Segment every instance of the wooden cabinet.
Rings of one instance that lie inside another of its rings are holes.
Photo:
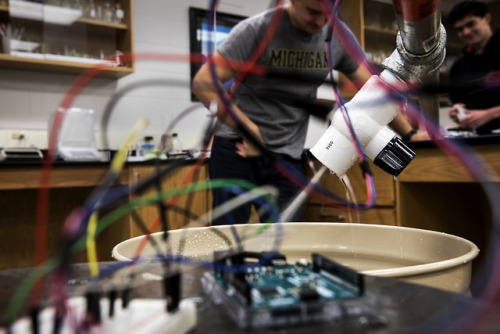
[[[374,165],[370,162],[374,180],[376,193],[376,201],[374,207],[368,210],[362,211],[357,211],[352,209],[336,208],[314,197],[310,197],[303,207],[303,217],[304,221],[324,222],[356,222],[387,225],[396,225],[395,204],[395,182],[393,177]],[[347,176],[351,185],[357,203],[365,203],[367,199],[366,181],[362,174],[360,169],[355,165],[347,172]],[[331,192],[343,198],[348,198],[346,190],[343,184],[337,176],[326,172],[320,181],[320,184]],[[310,168],[306,175],[311,179],[313,174]]]
[[[49,0],[41,1],[11,0],[6,4],[0,3],[0,20],[3,30],[0,58],[0,68],[62,72],[78,74],[98,64],[103,64],[107,67],[100,74],[110,77],[120,77],[134,72],[133,51],[133,21],[132,10],[133,0]]]
[[[0,167],[0,209],[2,213],[0,217],[0,269],[35,266],[36,225],[39,214],[37,210],[41,200],[39,190],[41,178],[47,179],[48,175],[43,174],[40,166],[7,165]],[[48,194],[45,198],[47,206],[47,256],[53,257],[58,255],[64,224],[69,214],[84,203],[95,190],[96,186],[100,184],[108,170],[107,164],[71,164],[55,166],[51,170]],[[172,198],[165,202],[172,207],[166,211],[170,229],[182,228],[188,216],[190,222],[207,213],[211,204],[210,189],[194,192],[193,196],[185,195]],[[97,256],[100,261],[110,261],[112,248],[121,241],[144,234],[135,222],[132,214],[127,214],[114,221],[96,237]],[[193,174],[195,164],[190,164],[176,169],[162,178],[162,189],[169,190],[181,187],[187,182],[204,182],[207,177],[207,164],[203,165]],[[144,165],[133,164],[124,169],[116,183],[116,187],[129,187],[155,173],[155,168],[152,164]],[[149,227],[159,218],[159,212],[157,206],[152,205],[139,208],[136,215]],[[75,262],[87,261],[86,251],[81,251],[75,254]],[[154,193],[156,189],[153,187],[143,194],[132,196],[131,200],[145,197]],[[102,218],[113,211],[116,207],[107,212],[101,212]],[[167,167],[171,162],[166,162],[161,168]],[[160,231],[160,226],[153,231]],[[127,204],[120,202],[118,206]]]
[[[492,197],[492,194],[497,194],[500,187],[500,157],[498,153],[500,149],[498,138],[483,139],[484,144],[478,144],[470,147],[471,151],[466,157],[474,168],[484,167],[481,177],[489,181],[482,184],[477,181],[463,166],[456,158],[448,155],[435,146],[411,147],[416,153],[416,157],[399,177],[396,188],[397,196],[397,220],[400,226],[417,228],[443,232],[462,237],[475,243],[481,251],[478,257],[473,263],[473,268],[479,267],[489,251],[491,236],[496,232],[493,228],[495,223],[495,209],[498,205],[498,198]]]
[[[194,221],[198,218],[208,213],[211,206],[211,201],[210,188],[205,190],[188,192],[187,194],[166,198],[164,202],[167,210],[167,217],[168,229],[179,229]],[[184,189],[185,184],[191,184],[194,182],[205,182],[208,177],[208,167],[204,165],[199,168],[195,165],[177,169],[170,173],[162,179],[161,186],[162,190]],[[162,227],[160,219],[160,212],[157,203],[137,209],[137,213],[139,217],[149,228],[154,225],[152,232],[162,231]],[[137,166],[129,168],[130,182],[132,186],[137,183],[145,180],[156,173],[155,167],[151,166]],[[137,223],[137,217],[130,216],[130,237],[146,234]],[[140,195],[142,198],[157,192],[157,188],[151,186],[148,191]],[[138,197],[134,195],[133,199]]]
[[[392,53],[396,46],[397,24],[392,2],[388,0],[357,0],[353,1],[344,1],[340,8],[342,16],[365,52],[368,59],[374,63],[379,64],[388,56]]]
[[[40,218],[46,215],[46,248],[47,256],[52,258],[58,255],[61,248],[61,239],[64,231],[63,227],[69,214],[84,203],[92,193],[96,185],[100,183],[107,170],[107,165],[76,165],[54,166],[49,174],[45,174],[40,166],[34,165],[5,166],[1,167],[0,178],[0,254],[0,269],[30,267],[35,265],[35,251],[37,226]],[[106,229],[96,237],[96,246],[99,259],[103,261],[111,260],[110,256],[112,247],[128,237],[125,227],[129,219],[121,218]],[[86,251],[80,251],[75,254],[75,262],[87,261]],[[40,191],[41,180],[50,180],[47,192]],[[127,183],[128,179],[122,175],[117,182],[117,187]],[[43,197],[45,207],[39,207]]]

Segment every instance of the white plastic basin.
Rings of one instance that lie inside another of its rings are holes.
[[[379,225],[338,223],[286,223],[273,225],[261,234],[256,232],[264,226],[257,224],[234,226],[245,250],[258,251],[270,251],[280,239],[279,251],[287,256],[289,263],[302,259],[310,259],[311,253],[316,252],[363,273],[369,275],[398,278],[407,281],[459,293],[468,292],[471,276],[471,262],[478,254],[479,250],[472,242],[454,235],[419,229]],[[173,253],[179,255],[179,243],[183,244],[182,255],[198,259],[212,260],[214,250],[228,249],[235,245],[235,238],[230,226],[192,228],[170,231],[168,239]],[[130,260],[144,237],[140,236],[121,242],[113,248],[112,256],[118,260]],[[141,254],[146,257],[154,254],[154,248],[148,243]],[[162,241],[162,233],[156,233],[151,236],[161,245]]]

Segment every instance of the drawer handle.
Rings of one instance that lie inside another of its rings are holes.
[[[331,215],[319,214],[319,218],[322,219],[326,219],[333,220],[339,222],[345,222],[345,217],[341,215]]]

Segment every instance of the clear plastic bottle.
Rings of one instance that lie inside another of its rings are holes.
[[[182,146],[177,133],[173,133],[171,138],[170,143],[169,152],[167,153],[173,154],[177,154],[182,152]]]

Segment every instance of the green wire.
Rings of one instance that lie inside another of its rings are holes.
[[[251,190],[256,187],[254,184],[240,179],[216,179],[218,180],[205,181],[191,184],[184,187],[167,189],[161,192],[160,194],[156,193],[142,198],[136,199],[128,203],[113,211],[99,220],[96,235],[97,235],[107,228],[113,223],[119,219],[141,207],[154,204],[160,200],[165,200],[173,197],[187,194],[191,192],[201,191],[213,188],[223,188],[229,186],[236,186],[243,189]],[[83,236],[75,244],[72,248],[72,251],[76,252],[85,249],[86,245],[86,240]],[[276,203],[268,196],[262,196],[269,202],[272,204],[274,209],[277,210]]]
[[[206,190],[214,188],[223,188],[229,186],[236,186],[243,189],[251,190],[257,187],[254,184],[240,179],[219,179],[193,183],[183,187],[173,188],[141,198],[132,201],[111,212],[99,220],[95,234],[97,236],[120,218],[141,207],[153,204],[160,200],[165,200],[175,196],[185,195],[191,192]],[[34,284],[37,280],[53,271],[58,266],[58,262],[54,259],[49,259],[42,265],[32,272],[23,280],[11,299],[4,317],[4,323],[8,325],[14,322],[21,308],[23,303],[27,298]],[[85,249],[86,245],[86,235],[84,235],[72,246],[71,251],[72,254]],[[263,195],[262,197],[272,204],[273,208],[277,211],[277,205],[273,198],[269,195]],[[266,223],[255,232],[259,234],[268,229],[272,224]]]

